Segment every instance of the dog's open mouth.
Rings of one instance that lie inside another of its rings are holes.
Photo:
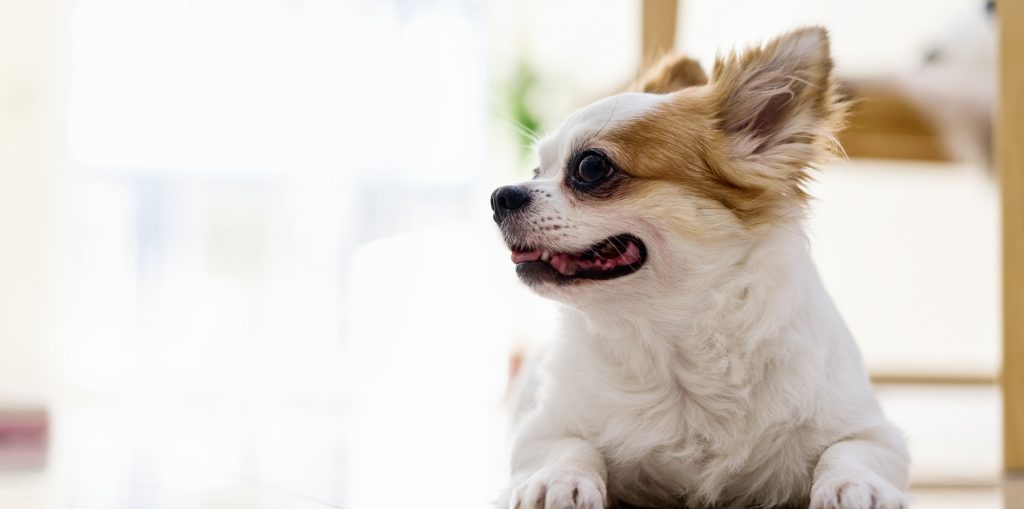
[[[646,248],[641,240],[631,235],[625,234],[608,238],[595,244],[581,253],[566,253],[531,247],[514,247],[512,251],[512,260],[516,265],[517,274],[526,282],[564,282],[587,279],[596,280],[606,280],[628,275],[640,269],[646,260]]]

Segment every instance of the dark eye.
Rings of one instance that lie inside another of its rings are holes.
[[[581,183],[588,185],[596,184],[608,178],[613,173],[613,168],[609,162],[604,156],[594,153],[589,153],[584,155],[579,161],[576,170],[575,177]]]

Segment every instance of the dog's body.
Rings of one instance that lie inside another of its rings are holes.
[[[826,34],[817,28],[787,34],[761,49],[718,61],[710,83],[692,60],[669,61],[639,85],[647,92],[617,95],[579,111],[539,147],[541,163],[534,181],[497,190],[491,202],[522,279],[539,293],[567,303],[564,336],[546,361],[536,406],[523,417],[513,451],[513,479],[503,505],[513,509],[615,506],[741,508],[746,507],[903,508],[908,460],[900,433],[884,418],[862,367],[858,349],[818,277],[802,229],[805,169],[823,159],[845,109],[834,93]]]

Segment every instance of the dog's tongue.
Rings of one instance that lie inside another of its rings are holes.
[[[512,250],[512,262],[517,264],[520,263],[535,261],[540,259],[542,254],[541,250],[524,251],[516,250]]]

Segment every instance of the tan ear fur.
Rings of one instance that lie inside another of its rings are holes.
[[[717,127],[725,137],[730,168],[726,177],[740,187],[758,187],[773,192],[803,198],[802,183],[809,178],[807,169],[821,163],[839,149],[834,135],[841,127],[848,106],[838,92],[833,76],[828,35],[824,28],[810,27],[784,34],[761,47],[749,50],[739,55],[734,53],[716,59],[711,82],[713,107],[716,111]]]
[[[687,87],[705,85],[708,81],[708,77],[697,60],[680,55],[669,54],[664,56],[656,63],[645,71],[641,77],[630,89],[636,91],[661,94],[670,93]]]

